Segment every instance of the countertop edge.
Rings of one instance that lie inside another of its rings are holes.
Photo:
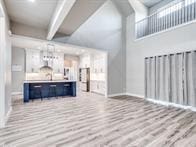
[[[61,83],[72,82],[76,82],[78,81],[72,80],[58,80],[60,81],[57,80],[55,81],[23,81],[23,83]]]

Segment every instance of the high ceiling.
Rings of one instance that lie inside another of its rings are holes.
[[[106,0],[69,0],[71,1],[65,0],[4,0],[7,8],[8,14],[12,22],[16,22],[16,23],[25,25],[30,26],[41,29],[44,29],[46,33],[51,34],[52,34],[51,37],[47,37],[48,40],[51,40],[57,32],[60,34],[66,35],[70,35],[75,31],[92,15],[103,5]],[[122,14],[122,15],[126,16],[130,15],[134,11],[130,4],[129,0],[111,0],[116,6]],[[150,7],[156,4],[162,0],[138,0],[141,1],[145,6]],[[71,4],[68,11],[68,8],[63,6],[69,6],[70,2],[74,2],[72,6]],[[66,16],[62,15],[64,14],[64,10],[66,11],[67,10]],[[52,29],[50,29],[51,27],[52,25]],[[61,21],[56,21],[59,20]],[[46,31],[49,30],[48,32]]]
[[[132,13],[134,12],[134,11],[130,4],[128,0],[112,0],[115,4],[119,10],[124,16],[128,16]]]
[[[50,22],[50,20],[53,14],[56,7],[57,3],[58,0],[36,0],[36,2],[32,2],[28,0],[4,0],[5,2],[8,13],[9,16],[12,21],[23,24],[31,26],[40,28],[47,29]]]
[[[64,20],[60,28],[59,27],[59,32],[64,34],[68,35],[72,34],[75,30],[79,28],[79,26],[85,22],[88,18],[102,6],[106,0],[99,0],[95,2],[94,0],[88,1],[90,0],[78,0],[74,5],[70,11],[70,12]]]
[[[160,2],[164,0],[138,0],[141,2],[146,6],[149,7],[151,7]]]

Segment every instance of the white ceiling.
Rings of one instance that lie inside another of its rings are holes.
[[[58,32],[68,35],[70,35],[80,27],[80,25],[84,23],[93,13],[97,11],[106,0],[77,0],[67,16],[64,20]]]
[[[36,2],[30,2],[30,0],[4,0],[7,8],[9,17],[10,17],[11,21],[30,26],[47,30],[52,17],[56,7],[59,0],[33,0]],[[70,35],[79,28],[81,24],[82,24],[95,12],[99,9],[106,0],[76,0],[75,4],[74,5],[63,22],[58,31],[59,33],[63,34]],[[133,11],[133,10],[128,0],[112,0],[116,5],[118,9],[122,12],[122,14],[126,16],[130,15]],[[147,6],[150,7],[156,4],[162,0],[139,0]]]
[[[28,0],[4,0],[8,11],[8,14],[12,21],[13,21],[27,25],[40,28],[47,29],[50,22],[50,20],[54,12],[58,0],[35,0],[35,2],[31,2]]]
[[[101,53],[105,53],[105,52],[93,49],[83,47],[72,45],[62,43],[58,43],[56,42],[43,40],[27,37],[16,35],[12,35],[11,40],[12,38],[12,46],[21,48],[28,49],[46,50],[48,44],[50,44],[54,45],[57,52],[60,52],[65,54],[78,56],[84,54],[89,53],[89,54],[93,53],[94,54]]]
[[[119,10],[124,16],[128,16],[132,13],[134,12],[134,11],[130,4],[128,0],[112,0],[115,4]]]
[[[138,0],[148,7],[151,7],[160,2],[164,0]]]

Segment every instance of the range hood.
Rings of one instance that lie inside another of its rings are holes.
[[[44,61],[44,66],[41,67],[40,70],[41,73],[52,73],[53,70],[52,67],[51,68],[48,64],[48,61]]]

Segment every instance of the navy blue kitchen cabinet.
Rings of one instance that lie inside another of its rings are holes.
[[[74,81],[69,81],[57,82],[53,81],[47,82],[39,81],[41,82],[28,82],[28,81],[24,83],[24,102],[29,102],[29,100],[38,99],[44,98],[57,97],[63,97],[65,96],[76,97],[76,82]],[[51,93],[49,90],[51,85],[56,85],[55,92]],[[37,95],[37,90],[40,90],[41,97],[40,95]],[[41,88],[38,89],[36,88],[37,86]]]

